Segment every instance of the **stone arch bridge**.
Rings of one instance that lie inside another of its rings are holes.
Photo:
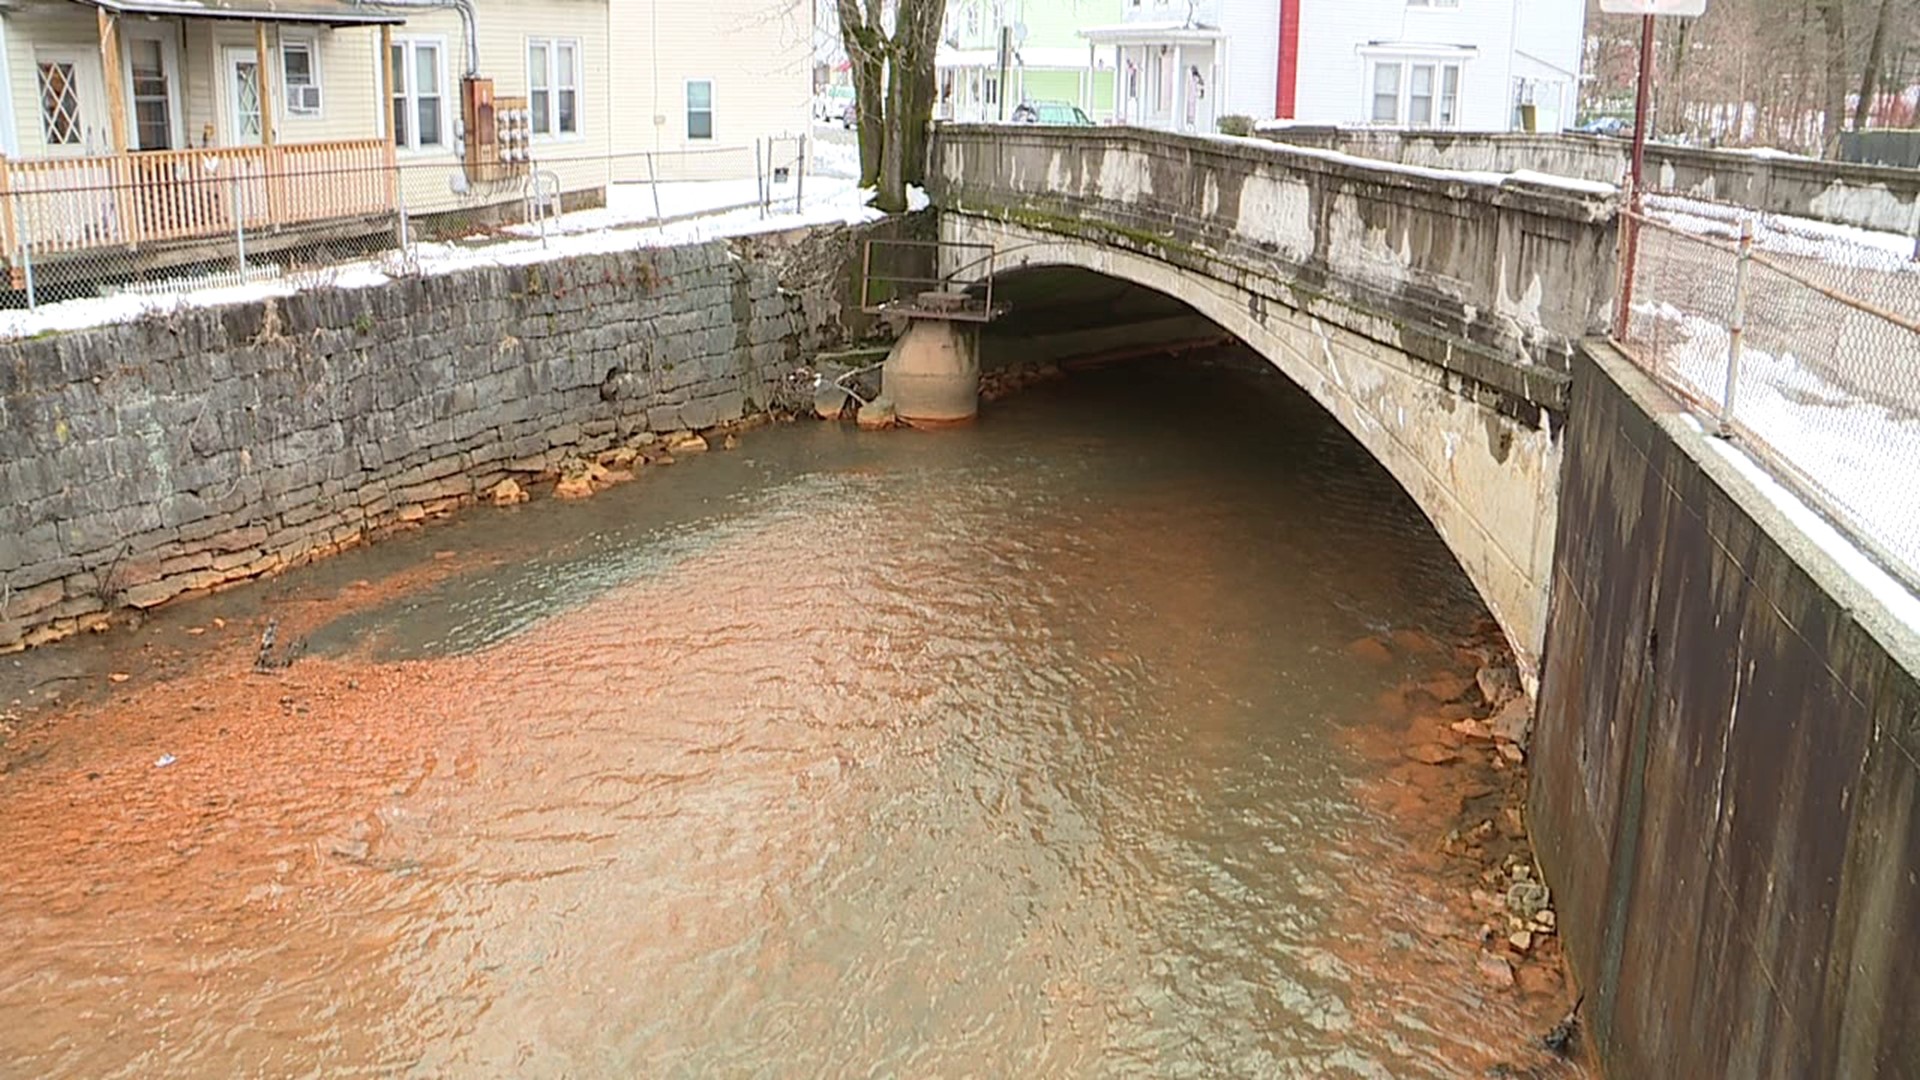
[[[1612,302],[1615,211],[1610,189],[1590,185],[1415,168],[1254,140],[1176,135],[1132,129],[1024,129],[952,125],[936,133],[929,182],[943,241],[994,246],[997,294],[1019,299],[1022,282],[1049,281],[1054,296],[1095,274],[1223,328],[1270,361],[1308,392],[1387,468],[1428,516],[1504,629],[1531,685],[1544,639],[1571,357],[1580,338],[1604,331]],[[1151,302],[1098,305],[1100,331],[1121,340],[1150,340],[1169,315]]]

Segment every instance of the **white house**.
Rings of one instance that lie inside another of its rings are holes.
[[[1121,23],[1083,28],[1081,35],[1096,46],[1115,48],[1120,84],[1115,114],[1122,122],[1185,130],[1212,130],[1220,116],[1239,115],[1255,120],[1279,118],[1323,124],[1506,130],[1524,127],[1530,115],[1535,130],[1555,130],[1574,117],[1586,0],[1127,0]]]

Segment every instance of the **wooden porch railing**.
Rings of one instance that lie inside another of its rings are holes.
[[[0,262],[19,263],[23,238],[33,258],[231,236],[239,226],[253,232],[291,225],[392,213],[396,205],[396,178],[392,145],[382,138],[268,146],[137,152],[115,155],[24,160],[0,159]]]

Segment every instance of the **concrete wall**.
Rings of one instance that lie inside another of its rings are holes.
[[[858,266],[856,231],[839,228],[743,241],[575,258],[522,267],[479,269],[358,290],[318,289],[287,298],[220,308],[187,309],[129,324],[0,345],[0,649],[59,637],[96,613],[125,604],[143,607],[298,563],[398,523],[448,509],[511,474],[543,474],[566,452],[592,453],[639,431],[705,427],[766,406],[779,379],[813,347],[841,339],[840,311]]]
[[[1920,236],[1920,171],[1728,150],[1715,150],[1655,144],[1648,146],[1646,168],[1651,187],[1779,213],[1884,231]],[[1261,131],[1262,137],[1285,144],[1333,150],[1368,158],[1430,168],[1508,172],[1524,170],[1614,184],[1624,184],[1630,147],[1626,140],[1573,134],[1505,134],[1489,132],[1414,132],[1298,125]]]
[[[1610,289],[1611,207],[1567,191],[1496,185],[1271,150],[1256,143],[1129,130],[1026,132],[947,126],[935,135],[933,189],[944,239],[995,244],[1004,270],[1024,264],[1076,266],[1158,290],[1185,302],[1287,371],[1383,462],[1428,514],[1506,630],[1524,668],[1532,669],[1542,638],[1558,474],[1557,412],[1564,407],[1565,368],[1577,337],[1604,325]]]
[[[1791,520],[1660,391],[1606,345],[1578,359],[1568,424],[1551,621],[1532,758],[1531,826],[1593,1032],[1612,1076],[1853,1077],[1911,1075],[1920,1059],[1920,969],[1909,961],[1920,934],[1920,639]]]

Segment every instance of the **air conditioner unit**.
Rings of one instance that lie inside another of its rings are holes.
[[[316,85],[288,86],[288,108],[290,112],[298,114],[315,114],[321,110],[321,98],[320,87]]]

